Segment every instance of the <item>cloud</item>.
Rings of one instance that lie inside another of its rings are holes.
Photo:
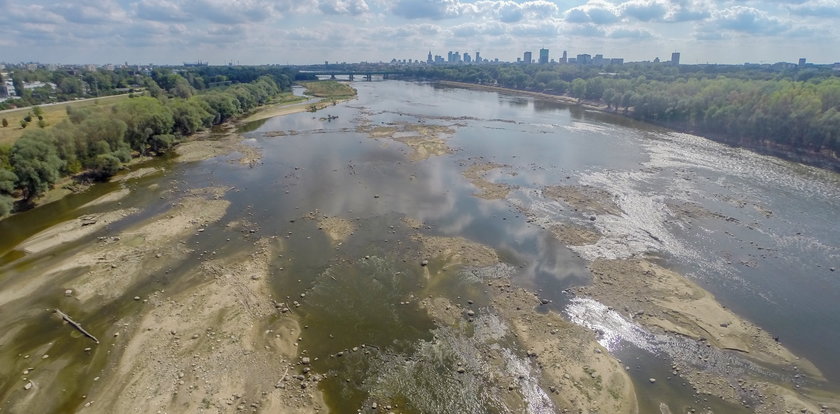
[[[649,39],[655,37],[651,32],[646,30],[641,29],[619,28],[621,29],[616,29],[608,33],[608,38],[621,39]]]
[[[619,7],[622,17],[630,17],[642,21],[662,20],[668,11],[668,7],[664,4],[654,0],[634,0],[621,4]]]
[[[72,23],[89,24],[94,24],[113,23],[125,20],[127,16],[123,8],[111,0],[100,1],[102,2],[86,1],[62,2],[47,6],[56,13],[60,15],[67,21]]]
[[[599,1],[594,1],[587,4],[570,9],[566,11],[565,18],[567,22],[576,23],[584,23],[605,24],[616,23],[619,19],[619,14],[615,7],[611,4]]]
[[[192,20],[192,17],[184,11],[179,6],[168,0],[145,0],[135,4],[135,15],[140,18],[146,20],[164,22],[184,22]]]
[[[765,12],[751,7],[739,6],[735,6],[720,11],[715,14],[711,22],[712,25],[724,30],[743,33],[768,35],[775,34],[779,34],[790,28],[778,18],[769,15]]]
[[[586,37],[597,38],[601,38],[606,36],[606,31],[602,28],[596,25],[592,24],[585,24],[581,25],[566,26],[564,33],[571,36]]]
[[[390,11],[395,15],[409,19],[430,19],[437,20],[447,18],[458,17],[461,13],[462,5],[456,0],[397,0]]]
[[[790,7],[791,14],[792,13],[799,16],[804,16],[822,18],[836,18],[840,17],[840,0],[813,0]]]
[[[358,15],[369,12],[370,8],[365,0],[318,0],[318,7],[324,14],[339,15]]]

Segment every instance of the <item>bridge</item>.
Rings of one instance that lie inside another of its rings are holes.
[[[352,82],[356,76],[363,77],[366,81],[371,81],[374,75],[379,75],[383,76],[383,79],[388,79],[388,75],[396,75],[402,73],[397,71],[377,70],[358,70],[360,71],[352,70],[302,70],[298,73],[324,76],[329,75],[332,80],[336,79],[336,76],[348,76]]]

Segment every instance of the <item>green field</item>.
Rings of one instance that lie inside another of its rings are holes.
[[[123,100],[128,99],[128,94],[118,95],[66,102],[47,106],[41,106],[43,113],[43,117],[47,124],[46,128],[50,128],[68,117],[66,111],[66,106],[71,106],[75,108],[100,108],[103,110],[107,110]],[[6,128],[0,127],[0,145],[12,145],[23,133],[27,129],[38,128],[38,120],[33,116],[33,121],[25,128],[21,127],[20,122],[26,115],[32,112],[32,107],[23,108],[4,111],[0,111],[0,119],[6,119],[9,124]]]

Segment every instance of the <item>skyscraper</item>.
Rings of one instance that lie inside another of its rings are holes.
[[[482,61],[480,56],[480,52],[476,51],[475,54],[475,62],[477,63],[481,63]]]
[[[523,62],[526,64],[531,64],[532,62],[532,52],[528,51],[524,52]]]
[[[674,52],[671,56],[671,64],[675,66],[680,64],[680,53],[678,52]]]
[[[431,51],[429,51],[427,58],[427,62],[428,64],[432,64],[434,61],[433,62],[433,57]]]
[[[547,64],[549,61],[549,50],[542,47],[539,51],[539,63],[542,64]]]
[[[560,63],[567,63],[568,59],[567,51],[564,50],[562,54],[562,57]]]

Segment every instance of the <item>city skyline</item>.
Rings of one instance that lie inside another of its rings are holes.
[[[567,1],[553,0],[242,0],[235,2],[216,0],[81,0],[70,5],[56,0],[0,0],[0,45],[4,61],[78,64],[135,63],[178,64],[202,59],[213,64],[312,64],[325,61],[389,61],[394,58],[425,60],[421,54],[408,54],[407,50],[480,50],[485,58],[515,61],[525,51],[532,51],[537,62],[539,49],[568,50],[572,55],[594,50],[606,56],[621,56],[628,61],[667,60],[673,51],[682,51],[681,64],[719,63],[726,64],[793,62],[804,56],[809,62],[829,64],[840,60],[840,29],[833,23],[840,15],[840,2],[833,0],[720,1],[688,0]]]

